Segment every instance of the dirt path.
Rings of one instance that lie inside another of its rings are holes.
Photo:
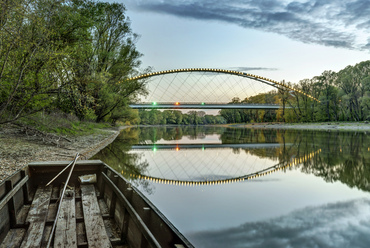
[[[10,175],[30,162],[35,161],[45,161],[68,160],[72,160],[78,151],[83,157],[80,159],[88,159],[114,140],[119,133],[119,129],[103,130],[97,134],[81,136],[73,138],[68,138],[68,140],[56,137],[44,137],[29,130],[26,130],[16,126],[9,125],[0,127],[0,182]]]

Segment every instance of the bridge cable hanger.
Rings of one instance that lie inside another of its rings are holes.
[[[318,102],[320,102],[318,99],[300,90],[294,88],[284,83],[256,75],[251,74],[243,72],[232,70],[219,69],[209,68],[187,68],[183,69],[175,69],[148,73],[133,77],[127,79],[128,81],[133,80],[137,80],[166,74],[186,72],[210,72],[217,73],[230,74],[238,76],[245,77],[267,84],[276,88],[285,90],[292,91],[302,94]]]

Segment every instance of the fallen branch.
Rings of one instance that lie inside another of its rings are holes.
[[[44,137],[51,139],[55,138],[58,145],[59,140],[62,139],[68,142],[72,143],[73,142],[69,139],[65,137],[56,135],[54,134],[48,133],[38,130],[35,128],[24,125],[17,123],[13,123],[13,124],[18,126],[22,128],[22,132],[24,132],[28,135],[30,132],[30,135],[41,136],[39,137],[46,138]]]

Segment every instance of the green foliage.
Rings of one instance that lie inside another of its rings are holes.
[[[287,84],[320,100],[320,103],[303,94],[282,89],[244,99],[234,98],[231,102],[258,103],[279,103],[282,107],[279,111],[265,110],[221,110],[220,117],[206,116],[194,111],[184,114],[168,110],[161,112],[152,111],[139,117],[137,112],[128,108],[128,102],[136,100],[139,94],[146,94],[145,80],[126,80],[131,77],[139,74],[140,59],[142,55],[134,46],[138,36],[130,29],[130,22],[126,15],[126,10],[124,4],[99,2],[94,0],[8,0],[0,2],[0,124],[15,121],[20,118],[44,110],[57,109],[68,114],[72,113],[82,120],[93,120],[97,122],[157,124],[187,124],[197,125],[218,123],[259,122],[284,121],[289,122],[338,121],[361,121],[370,119],[370,61],[365,61],[353,66],[349,66],[338,72],[326,71],[314,78],[301,80],[297,85]],[[286,106],[294,107],[288,110]]]
[[[136,49],[134,44],[137,37],[131,30],[129,21],[125,15],[125,8],[123,4],[111,3],[92,2],[85,7],[85,15],[88,17],[90,26],[88,30],[89,42],[80,43],[77,49],[73,50],[70,59],[64,63],[70,65],[74,74],[61,75],[59,79],[66,82],[70,89],[62,92],[60,98],[64,98],[68,106],[69,110],[74,112],[81,119],[87,118],[87,109],[94,109],[95,121],[123,122],[126,117],[133,115],[128,113],[128,102],[136,97],[138,93],[145,93],[145,81],[139,80],[127,80],[130,76],[138,74],[137,69],[140,65],[140,59],[141,55]]]
[[[269,122],[275,121],[294,122],[314,122],[337,121],[362,121],[370,119],[370,61],[365,61],[353,66],[348,66],[337,73],[332,71],[325,71],[319,76],[309,79],[301,80],[296,86],[288,82],[284,83],[291,87],[295,88],[296,91],[279,90],[279,92],[270,92],[263,94],[256,95],[242,101],[238,98],[232,98],[231,103],[239,102],[252,103],[271,103],[280,104],[281,108],[277,111],[265,110],[238,110],[224,109],[219,112],[225,118],[228,123]],[[298,92],[303,91],[319,100],[319,101],[314,100],[306,95]],[[292,108],[285,108],[287,106]]]
[[[370,116],[370,106],[369,102],[370,90],[370,61],[365,61],[353,66],[348,66],[337,73],[330,71],[325,71],[319,76],[309,79],[301,80],[298,85],[294,85],[295,89],[299,90],[311,95],[319,100],[320,102],[314,100],[302,94],[295,92],[292,93],[292,97],[287,98],[293,108],[292,110],[288,110],[286,116],[286,121],[293,122],[343,121],[360,121],[367,120]]]
[[[132,175],[144,174],[150,164],[146,161],[142,161],[143,154],[137,153],[128,153],[132,145],[138,144],[139,130],[132,128],[127,128],[122,130],[120,134],[114,142],[110,144],[104,149],[92,157],[92,159],[99,159],[112,166],[112,168],[119,172],[124,176],[128,178]],[[152,185],[148,182],[143,181],[140,185],[143,189],[150,194],[152,194],[154,189]]]
[[[73,113],[81,120],[88,120],[116,122],[135,115],[128,113],[127,102],[135,98],[138,93],[145,93],[145,80],[135,80],[127,81],[126,79],[137,74],[141,55],[136,49],[135,44],[137,37],[130,29],[130,23],[125,14],[124,4],[96,2],[92,0],[18,0],[16,1],[1,1],[0,6],[0,124],[14,121],[21,117],[26,116],[45,109],[52,109],[57,108],[66,113]]]
[[[297,91],[289,91],[282,89],[252,96],[243,100],[234,97],[229,104],[241,103],[280,104],[281,108],[277,111],[271,110],[222,109],[219,113],[222,120],[217,120],[210,116],[199,115],[200,112],[192,111],[185,115],[183,113],[181,120],[176,119],[174,115],[180,111],[174,111],[168,110],[161,112],[157,110],[145,111],[140,112],[141,124],[175,124],[196,125],[222,123],[226,121],[228,123],[247,123],[270,122],[280,121],[293,123],[296,122],[315,122],[338,121],[361,121],[370,119],[370,61],[366,61],[353,66],[349,66],[337,73],[330,71],[325,71],[319,76],[309,79],[301,80],[298,85],[293,85],[289,82],[282,82],[290,87],[292,87]],[[304,94],[299,93],[299,91],[305,92],[320,101],[317,101]]]
[[[167,110],[161,111],[154,109],[149,110],[151,111],[145,110],[140,110],[139,112],[140,124],[145,125],[164,125],[168,124],[177,125],[194,125],[217,124],[225,124],[226,120],[222,116],[206,115],[204,111],[190,111],[184,114],[180,111],[176,110]]]
[[[75,116],[71,114],[67,114],[60,112],[47,113],[45,112],[40,112],[29,116],[18,119],[17,122],[20,124],[31,126],[43,132],[60,134],[69,136],[73,136],[93,134],[100,132],[98,129],[109,128],[112,126],[106,123],[98,123],[86,121],[81,121]]]
[[[0,6],[0,83],[0,123],[10,122],[15,120],[23,115],[31,114],[38,111],[43,108],[49,106],[52,101],[50,97],[51,92],[57,88],[57,81],[55,77],[55,68],[60,60],[67,55],[65,52],[66,45],[65,40],[69,40],[73,38],[73,32],[66,32],[62,18],[68,19],[72,13],[65,11],[66,5],[72,4],[68,0],[56,2],[49,0],[20,0],[18,1],[1,1]]]
[[[244,123],[265,122],[269,122],[276,121],[277,119],[278,112],[274,110],[264,110],[242,109],[222,109],[219,114],[229,123]],[[275,91],[271,91],[266,93],[262,93],[255,96],[252,96],[241,101],[237,98],[232,99],[231,103],[249,103],[254,104],[252,103],[269,104],[278,104],[278,97],[277,99],[278,93]]]

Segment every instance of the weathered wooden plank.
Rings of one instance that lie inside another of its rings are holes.
[[[108,185],[112,188],[116,196],[122,202],[130,217],[129,220],[132,220],[144,238],[149,242],[151,248],[152,247],[156,247],[160,248],[161,246],[153,235],[149,228],[146,225],[134,208],[128,200],[115,184],[109,179],[107,175],[103,174],[102,173],[103,178]],[[129,224],[127,224],[127,226],[123,228],[122,234],[123,232],[123,234],[127,232],[129,230],[123,230],[127,228],[128,228]],[[125,215],[124,223],[127,223],[128,216]]]
[[[46,225],[44,229],[44,230],[41,246],[42,248],[47,247],[47,246],[49,239],[51,233],[52,227],[51,225]]]
[[[59,201],[55,203],[49,203],[49,205],[47,217],[46,222],[49,223],[54,223],[54,222],[56,215],[58,207]]]
[[[65,192],[64,199],[63,199],[55,230],[54,247],[77,247],[76,224],[75,197],[73,189],[67,189]]]
[[[10,226],[11,228],[15,227],[16,223],[16,213],[14,197],[12,197],[8,202],[8,208],[9,216]],[[11,192],[13,188],[13,184],[11,180],[6,180],[8,181],[5,181],[6,188],[8,192]]]
[[[24,239],[21,246],[22,248],[27,247],[40,247],[42,240],[45,225],[46,217],[47,219],[48,208],[52,191],[52,186],[46,187],[39,187],[36,192],[34,199],[32,202],[30,210],[26,219],[26,222],[29,222],[30,224]]]
[[[24,205],[20,210],[17,215],[17,224],[20,225],[24,225],[30,208],[30,205]]]
[[[86,235],[84,224],[83,222],[77,222],[76,225],[77,238],[77,242],[79,247],[82,247],[82,244],[87,244]]]
[[[24,177],[19,183],[17,183],[14,187],[0,202],[0,208],[1,210],[4,206],[4,205],[8,203],[8,202],[18,191],[27,181],[28,180],[28,176]]]
[[[101,215],[96,195],[94,185],[88,184],[90,185],[81,185],[81,190],[83,211],[85,223],[86,234],[89,247],[112,247],[112,246],[106,232],[102,216]]]
[[[31,203],[29,201],[29,181],[22,186],[23,192],[23,204],[27,204]],[[21,172],[21,174],[22,178],[29,177],[27,176],[28,168],[27,166],[24,171],[23,169]]]
[[[21,228],[17,229],[10,229],[2,244],[1,243],[0,248],[5,248],[20,247],[22,241],[24,237],[26,230]]]

